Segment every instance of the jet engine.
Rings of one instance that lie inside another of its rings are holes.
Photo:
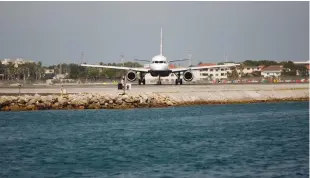
[[[190,71],[185,71],[183,74],[183,79],[186,81],[192,81],[194,77],[192,72]]]
[[[136,72],[132,71],[129,71],[127,74],[127,80],[131,82],[135,81],[136,79]]]

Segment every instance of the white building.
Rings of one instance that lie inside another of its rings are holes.
[[[300,64],[309,65],[310,63],[310,61],[297,61],[292,63],[296,64]]]
[[[251,74],[252,72],[261,71],[261,69],[264,67],[262,66],[244,66],[243,69],[242,73],[243,72],[245,74]]]
[[[227,72],[232,72],[232,68],[235,68],[233,67],[216,67],[214,68],[210,68],[199,70],[195,70],[194,75],[194,77],[198,80],[217,80],[226,79],[228,78],[227,74],[228,76]],[[203,63],[197,66],[213,66],[217,64],[207,63]],[[237,71],[240,77],[241,73],[240,69],[237,68]],[[234,64],[232,63],[224,63],[227,64]]]
[[[4,58],[6,59],[1,60],[1,63],[4,65],[8,65],[9,63],[13,63],[15,65],[19,65],[29,63],[34,63],[34,61],[31,61],[20,58],[12,59],[8,58]]]
[[[48,74],[54,74],[55,73],[54,69],[45,69],[45,72],[43,73]]]
[[[261,70],[261,75],[264,77],[277,77],[281,76],[281,71],[282,73],[283,66],[277,65],[272,65],[267,67],[266,67]]]

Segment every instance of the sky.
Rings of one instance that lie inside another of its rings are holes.
[[[188,58],[188,50],[192,51],[192,64],[197,64],[198,62],[213,63],[225,61],[225,52],[229,61],[240,62],[245,60],[304,61],[309,60],[309,2],[201,2],[197,1],[187,2],[124,2],[0,2],[0,59],[9,58],[22,58],[35,61],[41,61],[43,65],[51,65],[61,63],[79,63],[86,62],[91,64],[121,62],[121,55],[124,54],[124,62],[131,61],[136,58],[145,60],[149,60],[160,53],[160,28],[163,28],[163,54],[169,60],[174,60]]]

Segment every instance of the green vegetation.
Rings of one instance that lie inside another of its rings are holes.
[[[279,65],[279,63],[275,61],[263,60],[254,61],[250,60],[247,60],[243,62],[243,65],[246,66],[258,66],[262,65],[266,67],[272,65]]]
[[[230,79],[235,80],[239,78],[239,75],[235,67],[233,68],[231,73],[229,72],[227,72],[227,76],[229,80]]]
[[[12,62],[7,65],[3,65],[0,61],[0,74],[3,74],[5,80],[32,80],[30,81],[37,80],[42,80],[51,79],[57,74],[69,74],[64,78],[73,79],[95,79],[93,80],[102,79],[116,79],[121,78],[125,71],[121,70],[101,68],[97,68],[83,67],[78,64],[61,64],[49,66],[42,66],[42,63],[40,61],[37,63],[32,63],[20,64],[16,68]],[[127,62],[123,64],[126,67],[144,67],[140,64],[135,62]],[[119,63],[112,63],[105,64],[101,62],[100,65],[106,65],[123,66]],[[52,69],[55,71],[51,74],[45,74],[45,69]]]
[[[308,75],[308,72],[306,67],[304,66],[306,65],[296,65],[291,61],[287,61],[289,62],[282,62],[281,65],[283,65],[284,70],[282,71],[282,75],[285,76],[296,76],[297,71],[300,74],[298,75],[304,76]]]

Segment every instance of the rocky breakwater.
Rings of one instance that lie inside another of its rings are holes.
[[[95,94],[85,93],[61,95],[50,95],[44,96],[36,94],[34,95],[10,96],[0,96],[0,107],[1,111],[39,110],[45,110],[49,109],[54,110],[79,109],[118,109],[135,108],[158,107],[179,106],[203,104],[222,104],[245,103],[272,102],[289,101],[309,101],[309,94],[308,90],[288,90],[286,91],[230,91],[224,92],[222,91],[202,93],[185,93],[165,94],[159,93],[131,94],[126,95],[108,94]]]
[[[130,108],[153,107],[165,107],[175,105],[177,104],[167,96],[156,94],[151,93],[131,96],[132,95],[106,95],[92,94],[82,93],[80,94],[56,95],[52,95],[42,96],[37,94],[33,95],[11,96],[0,96],[0,107],[1,111],[10,111],[33,110],[48,110],[46,109],[55,110],[78,109],[121,109]]]

